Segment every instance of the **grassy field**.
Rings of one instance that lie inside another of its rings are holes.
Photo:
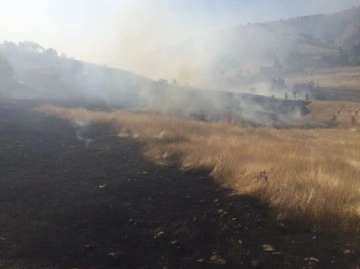
[[[183,170],[204,170],[211,174],[215,180],[239,193],[246,193],[268,202],[278,218],[309,228],[317,230],[360,233],[360,155],[360,115],[354,112],[360,107],[355,103],[328,102],[324,103],[319,102],[311,104],[313,113],[303,120],[337,123],[338,128],[316,129],[289,129],[251,128],[219,123],[208,123],[149,112],[138,113],[125,111],[97,112],[81,109],[68,109],[51,106],[44,106],[36,109],[41,113],[70,120],[79,126],[101,122],[111,122],[120,137],[136,140],[144,144],[143,153],[146,157],[161,165],[176,162]],[[354,115],[356,122],[351,121],[350,115]]]

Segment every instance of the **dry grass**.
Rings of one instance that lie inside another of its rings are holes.
[[[335,126],[341,128],[346,128],[358,126],[360,125],[360,103],[351,102],[331,101],[322,102],[320,101],[313,101],[309,107],[312,112],[309,116],[305,117],[305,121],[309,122],[309,121],[318,123],[326,125]]]
[[[218,123],[206,123],[154,113],[135,113],[123,111],[106,112],[93,112],[81,109],[67,109],[49,106],[38,108],[39,112],[75,121],[84,117],[89,123],[98,122],[111,122],[118,131],[120,136],[132,138],[145,143],[144,155],[158,163],[177,161],[182,169],[205,169],[222,185],[232,188],[240,193],[246,193],[260,198],[269,203],[279,218],[301,223],[307,227],[326,230],[337,229],[358,233],[360,228],[360,128],[318,129],[305,130],[301,129],[292,129],[246,128]]]

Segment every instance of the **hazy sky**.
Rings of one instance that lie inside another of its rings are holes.
[[[52,47],[73,57],[93,62],[121,67],[124,58],[139,57],[148,52],[193,36],[226,26],[251,22],[258,22],[318,13],[328,13],[360,5],[360,0],[279,0],[275,1],[263,0],[136,0],[0,0],[0,41],[5,40],[13,41],[32,40],[39,43],[45,47]]]

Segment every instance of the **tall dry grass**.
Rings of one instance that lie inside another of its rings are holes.
[[[353,102],[333,101],[313,101],[309,107],[312,112],[311,114],[305,117],[305,120],[310,120],[314,122],[326,124],[331,126],[335,126],[340,128],[344,127],[346,128],[360,126],[360,103]]]
[[[219,123],[207,123],[155,113],[136,113],[123,111],[105,112],[93,112],[82,109],[67,109],[45,105],[37,110],[42,113],[67,119],[74,121],[79,118],[86,118],[90,123],[101,122],[111,122],[122,137],[127,137],[144,143],[144,155],[157,163],[177,162],[185,170],[201,169],[209,172],[219,183],[240,193],[246,193],[268,202],[279,218],[292,221],[316,229],[330,230],[334,229],[359,233],[360,229],[360,128],[324,129],[285,129],[249,128]]]

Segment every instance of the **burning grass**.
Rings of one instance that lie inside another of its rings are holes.
[[[121,137],[127,137],[144,143],[144,155],[155,162],[162,164],[172,162],[178,163],[183,170],[206,170],[221,184],[238,192],[256,196],[269,203],[279,218],[319,230],[339,230],[360,233],[360,128],[314,129],[286,129],[252,128],[229,125],[222,123],[207,123],[149,112],[137,113],[125,111],[101,112],[94,112],[82,109],[68,109],[45,105],[37,110],[48,115],[60,117],[75,122],[80,119],[85,120],[90,124],[98,122],[111,122]]]

